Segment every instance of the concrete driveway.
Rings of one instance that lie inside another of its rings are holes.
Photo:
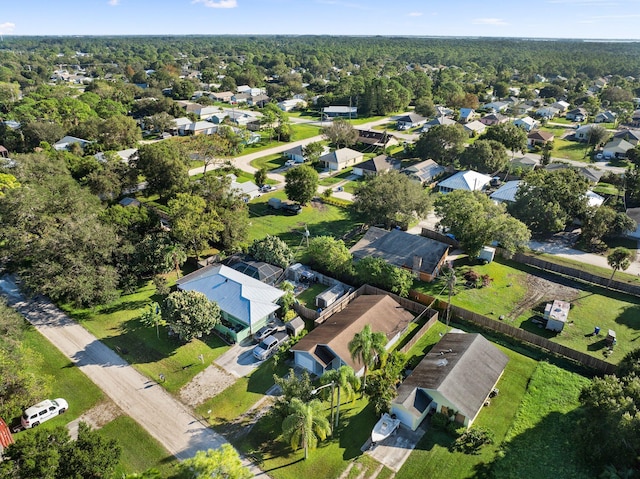
[[[371,444],[369,439],[361,449],[361,450],[389,468],[395,472],[399,471],[426,431],[420,426],[415,432],[401,424],[395,433],[380,443],[376,444],[373,448],[370,448]]]
[[[224,369],[224,370],[238,378],[246,376],[253,372],[262,362],[254,358],[252,352],[256,344],[248,341],[246,343],[233,345],[229,350],[215,360],[214,363]]]

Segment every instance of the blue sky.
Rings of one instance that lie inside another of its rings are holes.
[[[119,35],[178,34],[320,34],[343,35],[409,35],[570,38],[640,39],[640,0],[540,0],[532,3],[514,0],[297,0],[0,0],[0,35]]]

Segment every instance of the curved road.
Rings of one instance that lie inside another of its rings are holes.
[[[12,277],[5,276],[0,279],[0,293],[7,297],[8,304],[20,312],[55,346],[69,358],[127,414],[137,422],[172,454],[179,459],[184,459],[194,456],[198,450],[216,449],[228,441],[211,429],[187,407],[178,401],[155,382],[142,375],[85,329],[67,316],[49,301],[41,298],[25,299]],[[260,470],[245,460],[245,464],[257,476],[263,474]]]

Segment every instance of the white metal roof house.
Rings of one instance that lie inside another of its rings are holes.
[[[94,142],[87,140],[71,136],[65,136],[59,140],[52,145],[54,149],[59,151],[68,150],[72,144],[77,144],[84,149],[85,147]]]
[[[521,182],[520,180],[508,181],[497,190],[489,196],[491,199],[498,203],[510,203],[515,202],[517,192]]]
[[[478,120],[473,120],[463,125],[464,130],[468,133],[470,137],[481,135],[485,131],[487,127],[485,124]]]
[[[254,333],[268,322],[279,308],[276,302],[285,292],[261,282],[251,277],[226,266],[214,263],[181,278],[176,282],[178,289],[186,291],[198,291],[206,295],[209,300],[214,301],[219,305],[222,313],[222,322],[215,327],[239,342]]]
[[[521,118],[519,118],[513,121],[513,124],[518,127],[523,129],[527,132],[529,132],[537,127],[539,122],[528,116]]]
[[[319,158],[319,162],[326,168],[332,171],[339,171],[362,161],[364,157],[363,153],[347,148],[343,148],[323,155]]]
[[[614,138],[606,144],[603,148],[603,154],[604,158],[610,159],[615,158],[626,158],[627,152],[635,147],[635,146],[623,138]]]
[[[408,175],[411,179],[422,182],[422,184],[429,183],[435,178],[444,173],[445,169],[444,167],[438,164],[431,158],[408,167],[402,170],[403,173]]]
[[[473,171],[468,170],[458,172],[452,176],[438,183],[439,192],[444,193],[448,193],[455,190],[480,191],[484,189],[489,184],[491,180],[490,176]]]
[[[454,416],[454,420],[468,428],[475,420],[501,377],[510,358],[479,334],[455,333],[451,332],[444,335],[399,387],[397,397],[392,401],[391,412],[397,416],[405,426],[415,431],[431,410]]]
[[[357,107],[351,106],[329,106],[322,109],[322,114],[323,118],[333,118],[340,117],[353,118],[357,118]]]

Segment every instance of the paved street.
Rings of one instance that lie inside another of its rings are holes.
[[[119,407],[137,422],[172,454],[180,459],[192,457],[197,451],[220,447],[226,440],[212,430],[188,408],[168,393],[154,381],[146,378],[82,327],[73,321],[50,302],[42,298],[30,299],[24,298],[12,278],[4,275],[0,280],[0,292],[7,297],[9,305],[17,309],[53,344],[70,359]],[[252,472],[256,475],[261,474],[260,470],[252,466]]]

